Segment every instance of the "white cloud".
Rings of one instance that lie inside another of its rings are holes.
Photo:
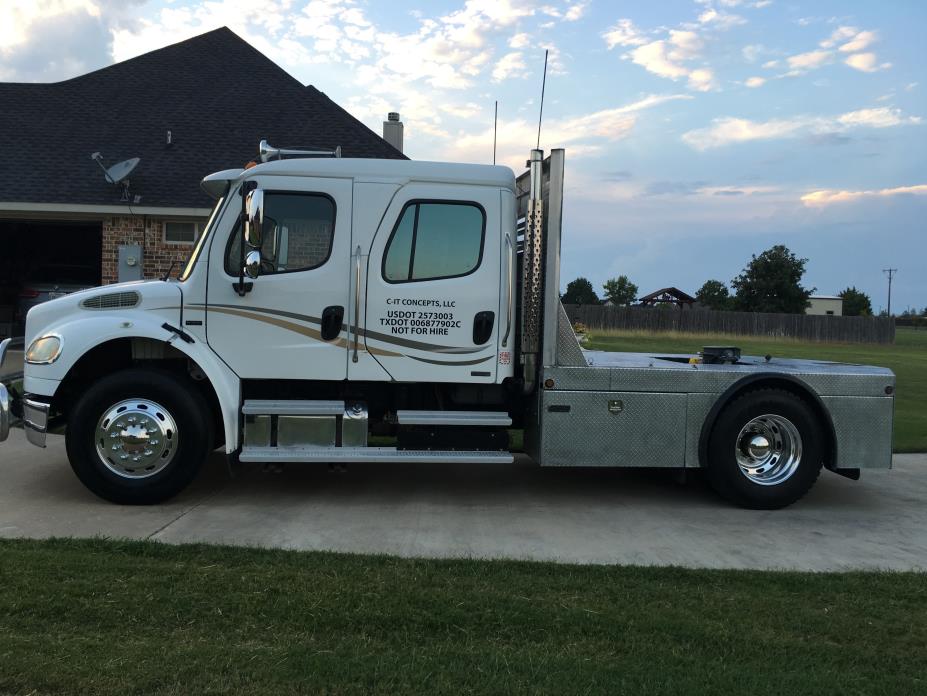
[[[630,19],[620,19],[616,24],[606,30],[603,36],[606,42],[607,48],[611,49],[617,46],[639,46],[647,43],[647,40],[642,34],[634,25]]]
[[[912,91],[917,87],[919,83],[917,82],[911,82],[905,86],[905,91]]]
[[[791,118],[756,121],[733,117],[714,118],[710,126],[683,133],[682,140],[695,149],[701,151],[738,143],[795,137],[804,134],[819,134],[841,132],[861,127],[878,128],[921,124],[922,118],[912,116],[904,116],[900,110],[888,107],[880,107],[849,112],[835,117],[809,116],[798,116]]]
[[[699,68],[691,71],[688,76],[688,80],[687,84],[690,89],[703,92],[712,90],[717,87],[714,77],[713,71],[707,68]]]
[[[671,101],[692,99],[690,95],[676,94],[652,94],[626,105],[582,115],[544,120],[542,132],[542,146],[546,143],[553,147],[569,146],[571,159],[600,153],[605,143],[618,141],[627,137],[633,129],[641,112]],[[523,119],[508,120],[500,118],[497,141],[498,161],[518,169],[523,168],[526,149],[533,145],[532,133],[536,133],[537,124]],[[449,140],[443,154],[450,160],[484,162],[491,158],[493,137],[493,130],[490,126],[480,132],[462,132]]]
[[[761,44],[753,44],[742,47],[742,54],[745,60],[750,63],[756,62],[761,55],[766,52],[766,48]]]
[[[112,61],[112,31],[132,23],[131,14],[135,3],[106,0],[0,0],[0,80],[19,81],[52,81],[64,79],[106,66]]]
[[[671,51],[668,51],[668,43],[664,40],[657,40],[634,49],[631,53],[633,62],[643,67],[650,72],[666,78],[677,79],[688,76],[689,69],[673,59]]]
[[[722,30],[726,30],[738,25],[745,24],[746,20],[742,16],[717,11],[713,8],[709,7],[699,15],[698,19],[699,23],[713,26]]]
[[[510,48],[517,49],[527,47],[530,42],[530,36],[526,33],[516,33],[508,41],[508,45]]]
[[[847,52],[851,53],[863,51],[878,39],[877,33],[873,31],[863,31],[858,33],[848,42],[840,46],[839,49],[842,52]]]
[[[846,64],[855,69],[864,72],[871,73],[883,69],[887,69],[891,67],[891,63],[883,63],[879,64],[876,54],[869,52],[865,53],[852,54],[845,59]]]
[[[567,9],[563,16],[565,21],[575,21],[581,18],[585,12],[588,4],[587,2],[576,2]]]
[[[801,72],[816,69],[830,62],[832,58],[832,52],[823,50],[816,50],[788,57],[787,60],[789,67],[794,71]]]
[[[762,86],[766,82],[766,78],[755,76],[747,79],[745,83],[747,87],[756,88]]]
[[[927,195],[927,184],[907,186],[874,190],[849,191],[845,190],[820,190],[809,192],[801,197],[801,202],[807,207],[822,207],[833,204],[849,202],[867,198],[888,198],[900,195]]]
[[[856,36],[859,31],[856,27],[846,26],[840,26],[832,32],[832,33],[828,38],[821,41],[819,45],[823,48],[832,48],[840,43]]]
[[[696,68],[689,67],[686,63],[698,58],[703,44],[702,40],[695,31],[681,30],[670,30],[668,39],[660,39],[637,47],[630,53],[632,61],[657,75],[674,80],[686,78],[689,88],[698,91],[708,91],[716,87],[713,71],[706,67]]]
[[[497,61],[492,71],[492,81],[499,82],[513,77],[520,78],[525,78],[528,74],[527,67],[524,61],[522,53],[518,51],[507,53],[507,54]]]
[[[876,128],[883,128],[904,125],[910,125],[921,124],[922,118],[914,116],[907,117],[903,115],[900,109],[888,107],[877,107],[848,112],[838,117],[837,122],[845,126],[866,126]]]
[[[844,61],[848,66],[863,72],[874,72],[878,70],[890,68],[892,64],[885,62],[880,64],[875,53],[865,50],[878,40],[877,32],[870,30],[860,31],[856,26],[840,26],[832,32],[830,36],[820,42],[821,50],[813,51],[788,58],[791,69],[790,75],[798,75],[808,70],[815,69],[830,62],[836,52],[850,54]]]
[[[771,69],[775,68],[779,66],[780,62],[779,60],[771,60],[766,62],[761,66],[765,69]]]

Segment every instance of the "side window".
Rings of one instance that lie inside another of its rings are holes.
[[[265,218],[261,251],[263,275],[287,272],[311,270],[324,264],[330,255],[333,241],[336,210],[332,198],[321,194],[283,193],[267,192],[265,196]],[[238,275],[241,255],[241,240],[240,225],[236,224],[229,241],[225,261],[225,271],[231,275]]]
[[[485,229],[485,211],[475,203],[413,201],[406,204],[387,245],[383,263],[383,276],[386,281],[394,283],[458,277],[472,273],[481,262]]]

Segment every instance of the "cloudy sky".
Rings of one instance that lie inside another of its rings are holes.
[[[885,306],[886,281],[881,269],[897,266],[892,309],[927,305],[927,56],[923,32],[927,22],[927,4],[919,0],[667,0],[640,2],[586,0],[0,0],[0,81],[54,81],[66,79],[224,25],[233,29],[303,82],[313,84],[377,131],[387,111],[399,110],[406,125],[406,151],[412,158],[491,162],[493,102],[499,100],[498,158],[519,171],[535,141],[544,50],[550,53],[541,147],[566,147],[568,160],[563,280],[585,274],[597,287],[610,276],[627,273],[643,293],[671,284],[693,293],[708,278],[730,281],[752,254],[781,242],[809,260],[806,284],[827,295],[854,284],[872,295],[875,309]]]

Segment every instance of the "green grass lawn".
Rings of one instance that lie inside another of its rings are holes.
[[[45,694],[367,693],[736,694],[910,694],[927,692],[927,577],[909,573],[814,574],[560,565],[521,562],[400,560],[395,558],[111,541],[6,541],[0,541],[0,693]]]
[[[927,330],[898,328],[894,345],[857,344],[804,342],[791,339],[771,339],[736,336],[701,335],[676,333],[654,334],[635,332],[590,332],[586,348],[611,351],[695,353],[704,345],[723,344],[740,346],[745,354],[760,355],[770,354],[781,357],[810,358],[889,367],[897,376],[895,424],[895,450],[901,452],[927,452]]]

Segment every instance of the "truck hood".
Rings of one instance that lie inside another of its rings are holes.
[[[117,312],[128,314],[156,312],[164,317],[163,321],[179,325],[182,307],[182,293],[177,282],[151,280],[128,282],[97,287],[73,293],[35,306],[28,312],[26,324],[26,346],[30,345],[35,338],[51,330],[59,323],[101,312]]]

